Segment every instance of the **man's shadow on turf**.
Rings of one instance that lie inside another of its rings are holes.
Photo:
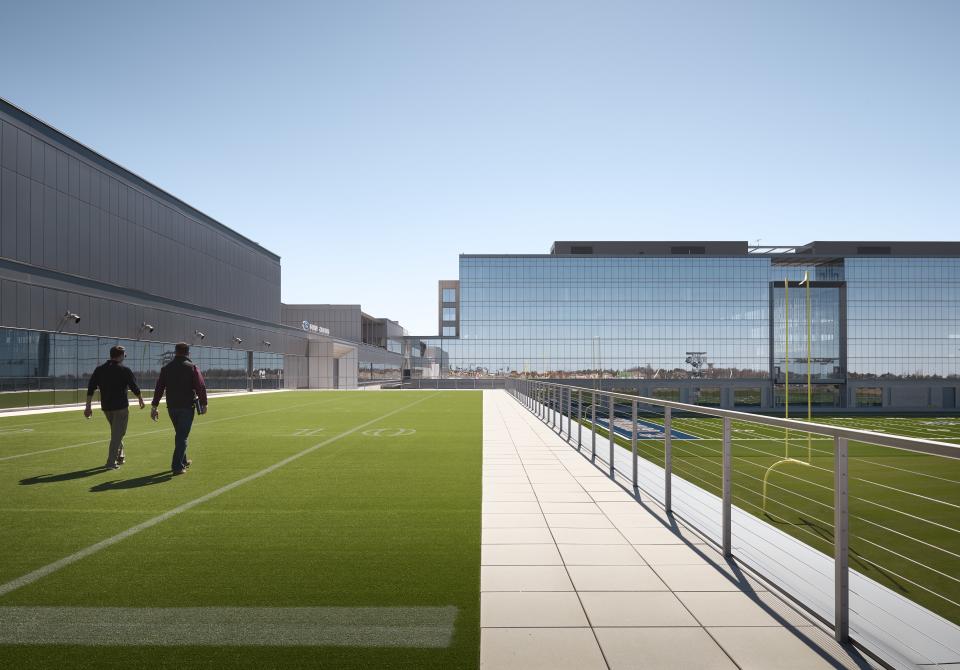
[[[137,488],[164,483],[172,479],[173,476],[170,470],[167,470],[131,479],[123,480],[117,480],[100,483],[90,488],[90,492],[94,493],[115,490],[120,490]]]
[[[28,485],[52,483],[66,481],[88,477],[96,474],[106,472],[106,466],[98,466],[96,467],[59,474],[45,474],[22,479],[19,481],[20,485]]]

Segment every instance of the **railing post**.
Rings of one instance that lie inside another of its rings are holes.
[[[731,509],[732,497],[731,423],[730,418],[723,418],[722,473],[722,538],[723,554],[725,558],[730,558],[732,554],[732,528]]]
[[[578,452],[582,445],[582,423],[583,413],[582,394],[582,390],[578,390],[578,435],[577,440]]]
[[[592,390],[591,395],[591,439],[592,459],[596,459],[596,392]]]
[[[557,387],[551,387],[550,396],[550,412],[551,428],[556,428],[557,420],[557,405],[556,401],[557,397]]]
[[[550,393],[550,428],[557,428],[557,393],[561,390],[554,386]]]
[[[609,463],[610,477],[615,478],[615,469],[614,460],[615,454],[614,450],[615,446],[614,439],[614,397],[611,393],[609,397],[608,408],[608,427],[609,449]]]
[[[569,388],[567,394],[567,439],[568,443],[572,436],[572,388]]]
[[[849,539],[848,510],[848,439],[837,437],[834,439],[835,447],[834,482],[835,573],[835,639],[842,643],[847,642],[849,635],[849,570],[848,561]]]
[[[664,499],[665,512],[672,515],[672,448],[671,407],[664,407],[664,433],[665,465],[664,464],[665,475],[664,486],[665,484]]]
[[[632,477],[633,487],[635,491],[638,489],[638,464],[637,441],[637,402],[635,399],[632,403],[632,434],[631,438],[632,454]]]

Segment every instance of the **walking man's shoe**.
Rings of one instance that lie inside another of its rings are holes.
[[[173,476],[186,474],[187,470],[185,468],[183,469],[173,471]]]

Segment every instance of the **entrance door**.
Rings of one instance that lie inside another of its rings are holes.
[[[943,389],[942,407],[945,409],[952,409],[956,407],[956,389],[952,387],[947,387]]]

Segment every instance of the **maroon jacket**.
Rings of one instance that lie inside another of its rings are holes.
[[[192,407],[196,398],[202,406],[207,406],[207,397],[205,383],[198,367],[185,356],[176,356],[173,360],[162,368],[156,386],[152,406],[157,407],[166,390],[168,408],[182,409]]]

